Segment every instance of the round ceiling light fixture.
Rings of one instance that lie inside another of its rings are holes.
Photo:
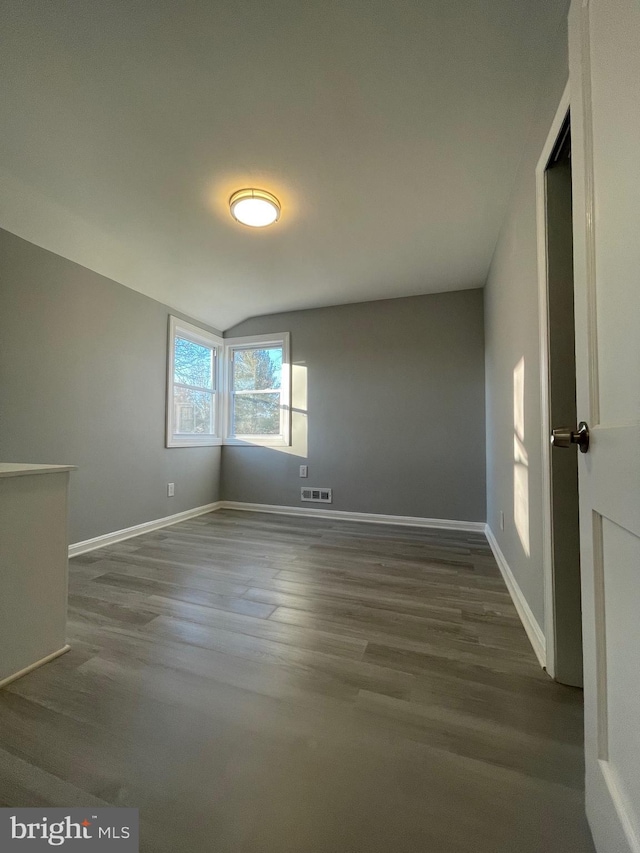
[[[281,209],[280,202],[275,196],[263,190],[252,188],[237,190],[229,199],[230,212],[234,219],[242,224],[252,227],[265,227],[279,220]]]

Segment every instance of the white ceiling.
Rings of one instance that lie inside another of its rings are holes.
[[[223,330],[252,314],[480,286],[484,281],[533,110],[533,100],[547,42],[559,25],[567,4],[550,0],[136,0],[3,0],[0,27],[0,226]],[[226,202],[232,191],[247,186],[266,188],[282,200],[281,222],[260,232],[232,221]]]

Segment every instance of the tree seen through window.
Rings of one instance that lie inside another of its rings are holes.
[[[238,349],[233,352],[233,431],[235,435],[278,435],[281,431],[282,346]]]

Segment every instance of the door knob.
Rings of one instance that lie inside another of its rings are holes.
[[[581,453],[586,453],[589,448],[589,429],[586,422],[581,421],[578,426],[578,431],[573,431],[568,427],[564,427],[552,430],[551,443],[554,447],[567,448],[574,444],[578,444]]]

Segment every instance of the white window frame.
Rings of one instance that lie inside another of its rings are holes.
[[[219,337],[202,328],[170,315],[168,327],[167,388],[166,419],[166,448],[184,447],[215,446],[222,444],[222,434],[221,430],[225,397],[223,383],[224,341]],[[201,435],[181,435],[176,432],[174,420],[174,385],[175,347],[174,343],[176,335],[186,340],[212,349],[216,356],[215,362],[214,389],[198,389],[212,394],[214,406],[213,434]]]
[[[224,445],[259,446],[291,446],[291,379],[290,356],[290,333],[271,334],[224,339],[225,351],[225,394],[225,436]],[[280,433],[276,435],[235,436],[232,431],[233,409],[233,390],[232,386],[233,356],[235,350],[254,347],[259,348],[270,346],[282,347],[282,365],[280,399]]]

